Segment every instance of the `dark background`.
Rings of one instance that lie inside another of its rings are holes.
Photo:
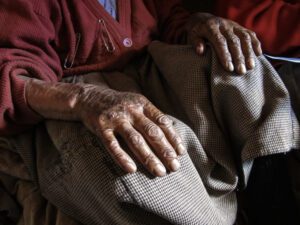
[[[211,11],[212,7],[214,1],[212,0],[184,0],[182,1],[186,8],[190,10],[192,12],[199,11],[204,12]]]

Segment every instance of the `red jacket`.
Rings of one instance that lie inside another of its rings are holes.
[[[265,52],[272,55],[289,56],[295,56],[300,57],[300,0],[216,0],[215,14],[219,15],[219,16],[231,19],[246,27],[251,30],[255,31],[262,43],[262,47]]]
[[[135,54],[143,49],[154,39],[158,39],[172,43],[178,42],[183,38],[184,25],[189,15],[180,5],[180,0],[118,0],[118,21],[114,20],[96,0],[0,0],[0,119],[0,135],[12,134],[37,122],[41,119],[28,107],[24,94],[24,80],[21,76],[38,78],[50,82],[56,82],[65,76],[76,74],[84,74],[93,71],[119,68],[126,64]]]

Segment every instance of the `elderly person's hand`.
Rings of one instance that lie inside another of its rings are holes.
[[[245,74],[247,70],[252,70],[255,66],[255,62],[254,57],[262,54],[261,45],[254,32],[247,29],[230,20],[214,16],[207,13],[198,13],[193,15],[187,25],[189,42],[195,46],[196,50],[199,55],[203,54],[205,50],[205,41],[209,41],[212,45],[216,52],[220,61],[226,70],[231,71],[235,71],[239,74]]]
[[[166,168],[170,171],[175,171],[179,169],[180,165],[177,157],[185,152],[181,139],[176,132],[170,119],[156,108],[150,101],[140,94],[125,92],[119,92],[99,85],[79,84],[69,84],[63,83],[51,84],[36,80],[31,80],[26,83],[26,97],[30,106],[37,112],[46,118],[66,120],[76,120],[81,121],[96,135],[100,138],[112,157],[121,168],[125,171],[131,173],[135,172],[137,168],[134,161],[122,147],[116,136],[120,136],[125,142],[137,160],[151,173],[155,176],[164,176],[166,173]]]

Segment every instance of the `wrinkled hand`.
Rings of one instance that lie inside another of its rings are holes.
[[[175,171],[179,169],[180,165],[177,157],[186,151],[179,136],[174,129],[172,121],[143,96],[139,94],[128,92],[120,92],[110,89],[105,82],[99,80],[96,85],[86,84],[52,83],[41,81],[34,79],[28,79],[25,85],[25,94],[28,105],[37,113],[44,118],[72,121],[80,121],[103,141],[102,142],[113,158],[125,171],[131,173],[135,172],[137,168],[135,163],[126,151],[121,146],[117,136],[123,139],[135,157],[155,176],[164,176],[166,173],[166,168],[171,171]]]
[[[164,176],[166,173],[166,167],[171,171],[175,171],[179,169],[180,165],[177,156],[183,154],[185,151],[180,138],[173,127],[172,121],[147,100],[144,96],[138,94],[125,92],[118,92],[111,89],[100,90],[95,86],[91,85],[89,88],[85,88],[84,93],[80,96],[76,107],[80,112],[80,116],[84,124],[103,141],[104,145],[118,165],[127,172],[131,173],[135,172],[137,168],[135,163],[126,151],[121,146],[116,136],[120,136],[126,143],[137,160],[144,165],[147,170],[155,176]]]
[[[192,16],[187,26],[188,32],[188,39],[196,48],[197,53],[200,55],[204,53],[205,49],[205,41],[209,41],[214,48],[220,61],[226,70],[231,71],[235,71],[239,74],[244,74],[255,67],[255,55],[259,56],[262,54],[261,45],[254,32],[247,29],[230,20],[214,16],[207,13],[198,13]]]

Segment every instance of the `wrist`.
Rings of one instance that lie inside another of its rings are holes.
[[[107,109],[107,107],[112,105],[116,101],[116,97],[119,92],[110,88],[96,85],[86,84],[80,84],[79,86],[80,90],[77,95],[73,105],[72,106],[74,110],[78,116],[81,120],[85,120],[86,118],[86,113],[88,113],[92,112],[97,114]]]
[[[79,120],[79,115],[75,108],[76,103],[80,92],[82,88],[78,84],[56,83],[50,83],[39,80],[33,79],[29,79],[25,85],[25,94],[28,105],[37,113],[43,117],[49,119],[74,120]]]

